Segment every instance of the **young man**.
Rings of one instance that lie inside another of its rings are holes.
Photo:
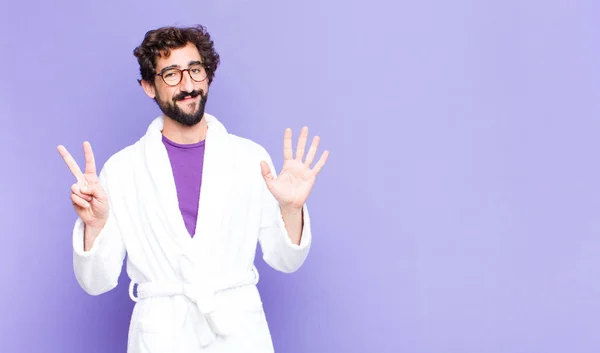
[[[62,145],[57,149],[78,181],[71,187],[71,199],[78,216],[73,231],[74,271],[79,284],[89,294],[98,295],[113,289],[117,285],[126,253],[131,297],[136,303],[130,322],[128,353],[149,352],[173,353],[182,352],[273,352],[272,341],[256,285],[259,277],[253,262],[257,245],[261,245],[264,260],[274,269],[288,273],[296,271],[306,259],[311,243],[310,219],[305,205],[317,175],[327,160],[328,151],[315,160],[319,137],[313,138],[310,148],[305,152],[308,130],[302,128],[294,157],[290,128],[284,132],[284,166],[277,176],[269,154],[263,147],[247,139],[230,134],[217,118],[204,112],[210,86],[220,60],[206,28],[200,26],[187,28],[162,28],[148,32],[141,45],[133,51],[140,65],[141,85],[148,96],[156,101],[163,114],[152,121],[143,137],[110,157],[97,177],[92,145],[84,141],[85,173]]]

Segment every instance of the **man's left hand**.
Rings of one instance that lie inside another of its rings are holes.
[[[284,163],[281,171],[275,178],[266,161],[261,161],[261,169],[263,177],[269,190],[279,203],[282,210],[287,211],[296,211],[302,208],[310,194],[315,181],[316,177],[323,167],[328,157],[329,153],[326,149],[312,169],[311,167],[320,141],[319,135],[314,137],[305,159],[303,162],[308,135],[308,128],[303,126],[298,140],[295,158],[293,155],[292,140],[292,132],[290,128],[286,129],[284,135]]]

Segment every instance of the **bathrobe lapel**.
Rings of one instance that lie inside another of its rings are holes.
[[[219,235],[228,202],[231,198],[233,167],[231,160],[231,152],[227,130],[213,115],[205,114],[205,118],[208,126],[206,141],[198,215],[196,226],[195,235],[192,239],[186,229],[179,207],[176,187],[168,154],[162,140],[163,117],[157,117],[148,128],[144,141],[144,157],[151,182],[149,189],[142,192],[155,192],[157,197],[151,198],[157,201],[155,205],[149,205],[158,214],[158,219],[151,219],[153,214],[149,214],[149,221],[163,228],[165,232],[155,232],[162,235],[159,243],[167,249],[171,249],[196,259],[202,258],[202,267],[208,266],[212,263],[209,258],[215,243],[219,240]]]

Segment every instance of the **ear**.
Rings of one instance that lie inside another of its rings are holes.
[[[141,82],[140,83],[143,88],[145,92],[150,98],[154,99],[156,95],[155,88],[153,84],[145,80],[141,80]]]

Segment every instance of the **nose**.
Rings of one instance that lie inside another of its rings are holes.
[[[191,78],[189,71],[185,70],[187,71],[182,72],[182,79],[180,83],[181,87],[181,90],[185,92],[192,92],[194,89],[194,82]]]

